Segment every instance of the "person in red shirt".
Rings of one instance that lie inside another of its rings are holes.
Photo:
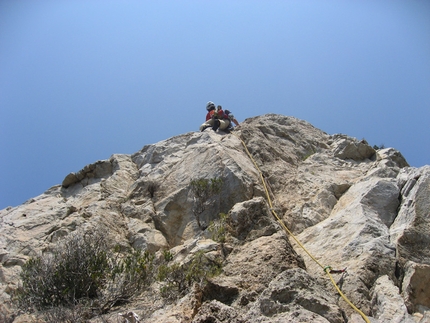
[[[206,106],[206,110],[208,111],[206,115],[206,121],[200,127],[200,131],[204,131],[206,128],[213,127],[215,118],[214,115],[216,111],[216,109],[215,104],[211,101],[209,101]]]
[[[230,116],[230,111],[226,110],[225,113],[219,104],[216,109],[214,102],[208,101],[206,108],[208,112],[206,116],[206,121],[200,127],[200,131],[203,131],[211,126],[214,131],[217,131],[218,129],[223,130],[231,129],[233,128],[231,124],[233,121],[236,126],[239,124],[232,114]]]

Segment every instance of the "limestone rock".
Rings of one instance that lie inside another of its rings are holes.
[[[279,226],[271,215],[265,201],[262,197],[258,197],[241,203],[237,203],[231,210],[229,216],[229,223],[233,232],[234,230],[233,236],[237,237],[240,240],[254,240],[262,236],[266,236],[274,234],[279,230]]]
[[[384,160],[388,167],[398,167],[400,168],[409,167],[409,165],[406,160],[401,153],[393,148],[384,148],[386,149],[382,149],[377,152],[378,156],[379,159]]]
[[[375,150],[371,147],[368,144],[365,140],[358,141],[354,138],[351,138],[345,135],[338,134],[333,136],[333,142],[331,145],[333,148],[333,152],[335,157],[346,160],[347,159],[351,159],[357,161],[359,161],[372,158],[375,154]]]
[[[400,152],[392,148],[374,150],[366,141],[339,134],[330,135],[299,119],[271,114],[246,119],[234,133],[226,134],[220,131],[190,132],[150,145],[131,155],[112,155],[108,160],[98,161],[66,176],[62,183],[19,206],[0,211],[0,302],[4,317],[15,311],[11,296],[18,286],[21,268],[31,256],[42,254],[74,231],[102,229],[109,233],[109,240],[125,252],[131,247],[151,251],[159,260],[167,249],[172,255],[172,262],[182,265],[189,264],[195,255],[203,253],[210,260],[222,261],[222,271],[200,286],[191,289],[177,299],[168,301],[161,297],[160,287],[164,282],[154,282],[134,301],[114,309],[101,318],[92,318],[90,322],[117,320],[120,313],[134,312],[144,322],[345,322],[363,322],[362,318],[337,293],[322,267],[347,270],[333,275],[342,292],[373,322],[429,322],[429,311],[430,243],[430,166],[411,168]],[[193,179],[222,179],[222,190],[204,201],[204,207],[197,212],[195,196],[191,186]],[[271,212],[276,212],[300,243],[284,231]],[[16,322],[24,322],[31,313],[16,317]],[[213,227],[222,230],[222,239],[214,233]]]
[[[430,202],[429,198],[430,194],[430,167],[426,166],[418,170],[414,169],[407,169],[399,175],[399,183],[403,183],[401,205],[397,216],[393,224],[390,229],[393,241],[397,244],[397,257],[402,264],[409,260],[416,262],[430,265],[430,250],[428,247],[430,243],[430,215],[429,217]],[[408,177],[404,176],[407,171],[410,175]]]
[[[96,181],[109,176],[112,175],[112,166],[111,161],[106,160],[104,161],[99,161],[93,164],[90,164],[84,167],[83,169],[76,173],[73,172],[67,175],[63,181],[62,184],[63,187],[66,188],[74,184],[79,182],[83,182],[83,186],[88,185]]]
[[[335,295],[326,294],[324,286],[310,276],[302,268],[296,268],[283,271],[271,281],[269,285],[260,295],[248,313],[249,320],[255,322],[299,322],[312,319],[312,322],[328,322],[339,323],[344,322],[341,311],[336,304]]]
[[[372,303],[374,310],[374,315],[380,322],[393,323],[414,323],[414,321],[408,314],[407,308],[404,300],[399,293],[399,289],[390,279],[387,275],[378,278],[372,289]]]
[[[212,301],[204,304],[197,315],[193,319],[192,323],[204,323],[208,322],[219,323],[225,322],[238,323],[244,323],[249,322],[244,319],[242,315],[238,313],[235,309],[216,300],[212,300]]]
[[[430,265],[423,264],[419,264],[409,261],[406,265],[405,271],[405,275],[403,280],[402,289],[403,289],[402,294],[409,311],[413,313],[416,312],[424,313],[426,311],[430,311]]]
[[[303,260],[294,251],[283,233],[280,232],[270,236],[263,236],[242,245],[236,246],[228,256],[223,267],[223,272],[220,276],[213,278],[213,284],[219,284],[218,281],[223,281],[227,276],[230,281],[234,281],[236,286],[240,290],[235,301],[243,305],[246,305],[255,300],[255,296],[263,291],[278,273],[290,268],[304,267]]]

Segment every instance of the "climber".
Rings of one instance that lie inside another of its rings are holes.
[[[216,109],[214,102],[208,101],[206,108],[208,112],[206,116],[206,122],[200,126],[200,131],[204,131],[207,128],[211,127],[215,131],[219,129],[228,132],[233,129],[233,122],[237,127],[239,124],[237,120],[236,120],[234,116],[229,110],[223,111],[222,106],[218,105]]]
[[[206,106],[206,110],[208,111],[206,117],[206,121],[200,127],[200,131],[204,131],[206,128],[210,127],[214,127],[215,123],[215,120],[217,120],[224,117],[224,114],[220,105],[217,110],[214,103],[211,101],[209,101]],[[219,125],[214,129],[215,131],[219,126]]]

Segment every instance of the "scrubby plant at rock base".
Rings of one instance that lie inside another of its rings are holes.
[[[17,294],[18,306],[26,311],[51,309],[55,307],[64,307],[73,308],[78,305],[83,306],[88,305],[99,313],[104,313],[117,304],[126,302],[143,289],[145,285],[152,276],[151,272],[153,256],[147,252],[135,251],[122,255],[109,248],[104,231],[79,233],[72,235],[63,242],[55,247],[50,253],[30,258],[23,267],[21,275],[22,284]]]
[[[212,241],[213,240],[222,243],[226,242],[226,236],[228,231],[227,228],[227,219],[228,215],[224,213],[220,213],[219,215],[219,219],[215,221],[212,221],[209,225],[208,230],[211,234]]]
[[[204,251],[200,251],[195,254],[193,258],[189,263],[181,265],[179,263],[167,264],[163,264],[158,267],[157,281],[158,280],[164,283],[160,290],[163,297],[170,299],[173,299],[177,297],[186,294],[194,284],[198,284],[201,289],[203,288],[209,278],[221,274],[222,264],[221,260],[211,260],[206,256]]]

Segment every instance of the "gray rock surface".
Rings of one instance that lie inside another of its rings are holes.
[[[411,168],[398,150],[391,148],[376,150],[366,142],[341,134],[329,135],[306,122],[292,117],[269,114],[245,120],[233,134],[209,131],[188,133],[146,146],[132,155],[113,155],[108,160],[98,161],[66,176],[63,182],[21,205],[0,211],[0,300],[2,313],[13,313],[12,295],[18,286],[21,267],[30,257],[44,252],[74,231],[107,229],[111,240],[126,249],[132,247],[160,254],[164,250],[170,250],[174,262],[181,264],[189,262],[192,256],[202,252],[212,259],[222,259],[222,272],[210,280],[203,290],[196,288],[168,304],[156,293],[160,288],[156,284],[139,298],[106,314],[105,320],[117,320],[118,313],[135,312],[145,322],[364,322],[360,315],[340,297],[320,265],[347,271],[332,275],[345,295],[374,322],[428,322],[430,315],[430,211],[430,166]],[[222,190],[209,199],[200,213],[196,213],[194,197],[190,182],[200,178],[223,180]],[[209,229],[210,224],[218,221],[220,212],[226,214],[226,241],[216,242]],[[272,214],[265,193],[266,186],[273,204],[273,209],[306,249],[319,263],[314,262],[298,243],[284,231]],[[22,314],[14,320],[20,323],[30,316]],[[248,158],[242,139],[253,159]],[[266,184],[261,182],[260,171]]]

